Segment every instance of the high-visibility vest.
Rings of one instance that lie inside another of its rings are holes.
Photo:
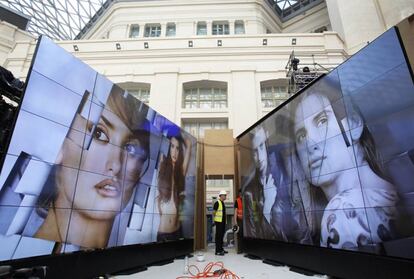
[[[237,203],[237,217],[238,219],[242,219],[243,217],[243,208],[242,201],[241,197],[239,197],[236,199]]]
[[[217,208],[216,213],[214,217],[214,222],[222,222],[223,216],[223,208],[222,201],[220,200],[216,201],[218,202],[218,210]]]

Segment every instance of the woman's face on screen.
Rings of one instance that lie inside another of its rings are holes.
[[[304,97],[300,102],[295,112],[294,136],[297,150],[300,161],[309,182],[316,186],[326,186],[336,182],[337,178],[340,177],[343,171],[353,167],[353,145],[347,146],[342,132],[340,128],[332,106],[328,98],[324,96],[313,94]],[[345,131],[348,131],[348,126],[345,118],[342,122]]]
[[[62,165],[71,165],[76,168],[75,165],[80,163],[79,172],[66,168],[60,168],[57,179],[59,192],[57,200],[63,199],[69,204],[73,203],[73,208],[93,219],[103,219],[112,218],[125,207],[131,197],[134,188],[141,173],[142,168],[146,158],[146,153],[143,149],[140,142],[117,115],[105,109],[96,127],[90,122],[77,115],[75,125],[86,126],[86,137],[84,143],[80,133],[77,133],[77,140],[73,135],[72,130],[65,141],[62,153]],[[80,149],[82,145],[86,146],[89,137],[92,137],[89,149]],[[83,151],[80,157],[76,155]],[[73,152],[76,148],[79,152]]]
[[[180,143],[179,142],[176,138],[172,137],[170,141],[170,154],[172,162],[174,163],[178,160],[179,152]]]

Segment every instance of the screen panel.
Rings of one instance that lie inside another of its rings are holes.
[[[239,137],[240,151],[240,172],[244,203],[244,237],[266,239],[413,259],[414,253],[407,248],[414,243],[414,187],[412,183],[414,176],[414,90],[413,81],[399,41],[397,29],[392,28],[327,75],[319,79],[293,97],[286,103]]]
[[[195,189],[196,139],[182,130],[176,125],[134,97],[43,36],[38,45],[15,127],[0,176],[0,260],[4,260],[114,246],[177,240],[181,238],[193,238]],[[168,220],[173,220],[174,227],[166,225]],[[160,183],[161,172],[163,179]]]

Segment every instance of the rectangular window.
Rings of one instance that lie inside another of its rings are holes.
[[[187,89],[184,91],[183,102],[183,108],[200,108],[204,109],[219,108],[227,108],[228,104],[227,99],[227,90],[224,88],[194,88],[192,89]]]
[[[166,29],[166,35],[167,37],[171,36],[175,36],[176,34],[176,27],[175,23],[168,23]]]
[[[229,26],[228,22],[226,23],[217,23],[213,22],[212,29],[212,34],[215,35],[229,35]]]
[[[152,25],[146,25],[145,30],[145,32],[144,36],[147,37],[160,37],[161,33],[161,25],[159,24],[156,24]]]
[[[236,21],[235,24],[235,34],[245,34],[245,30],[243,21]]]
[[[132,24],[130,28],[130,30],[129,37],[132,38],[138,38],[139,36],[139,32],[140,30],[139,25],[135,24]]]
[[[207,27],[206,22],[198,22],[197,25],[197,35],[207,35]]]

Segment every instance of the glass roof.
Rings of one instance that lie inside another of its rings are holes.
[[[124,0],[0,0],[0,4],[25,15],[31,18],[27,30],[36,36],[43,34],[56,40],[66,40],[83,38],[82,36],[114,1],[118,2]],[[267,0],[277,15],[284,21],[289,19],[315,6],[325,0]]]
[[[307,10],[325,1],[323,0],[268,0],[268,1],[272,6],[277,15],[283,20],[281,21],[285,21],[297,15],[302,13]]]
[[[114,0],[0,0],[0,4],[4,5],[12,10],[22,13],[30,18],[30,22],[26,30],[35,35],[39,35],[44,34],[51,38],[58,40],[65,40],[74,39],[80,32],[91,20],[96,14],[102,13],[102,9],[108,6]]]
[[[292,5],[297,4],[298,0],[274,0],[274,2],[276,2],[278,6],[281,10],[284,10],[291,7]]]

